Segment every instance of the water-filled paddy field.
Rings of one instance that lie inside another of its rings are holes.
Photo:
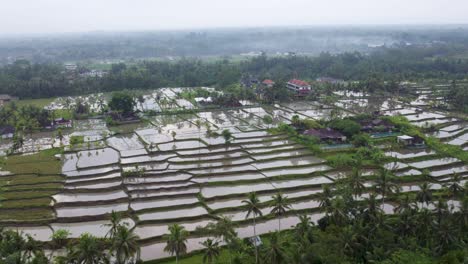
[[[251,236],[251,223],[246,217],[242,202],[249,192],[257,191],[265,218],[258,220],[257,233],[263,234],[277,229],[277,221],[272,218],[270,202],[271,196],[280,191],[292,200],[291,204],[292,210],[281,222],[284,229],[298,223],[297,215],[307,213],[315,222],[324,215],[318,211],[317,196],[321,194],[323,185],[334,185],[337,180],[350,174],[351,168],[335,168],[327,162],[326,155],[314,153],[285,134],[272,134],[266,130],[282,122],[290,123],[293,116],[298,114],[301,118],[328,119],[335,107],[344,108],[342,115],[353,115],[376,108],[390,115],[401,114],[416,126],[425,126],[430,123],[442,126],[430,135],[445,143],[465,147],[467,143],[466,123],[443,113],[427,111],[417,113],[415,107],[384,100],[379,106],[362,99],[341,101],[334,105],[324,105],[317,102],[298,102],[265,107],[257,106],[231,110],[202,111],[183,115],[159,115],[148,117],[147,123],[122,132],[114,128],[108,128],[102,120],[78,121],[69,134],[84,136],[85,140],[99,142],[99,147],[93,145],[74,150],[70,148],[57,157],[58,167],[56,171],[43,174],[35,170],[27,172],[32,176],[10,175],[0,176],[1,186],[9,186],[15,177],[15,187],[27,183],[33,191],[25,192],[24,203],[41,202],[40,206],[33,204],[30,209],[44,215],[29,219],[27,211],[2,216],[3,225],[31,234],[40,241],[49,241],[54,230],[68,229],[74,238],[85,232],[104,237],[108,230],[109,214],[113,211],[124,212],[125,220],[141,239],[143,261],[168,256],[163,250],[165,245],[160,238],[168,232],[167,224],[179,223],[192,232],[224,215],[239,223],[237,230],[241,238]],[[418,149],[396,148],[384,145],[383,152],[386,160],[383,166],[405,181],[400,183],[401,193],[416,192],[420,189],[421,175],[428,172],[432,190],[439,191],[455,172],[466,179],[468,167],[465,162],[427,147]],[[137,108],[156,110],[162,108],[155,100],[155,94],[149,94]],[[206,124],[216,133],[228,128],[232,133],[232,138],[228,144],[221,136],[208,136]],[[200,249],[200,243],[206,239],[191,235],[187,243],[188,251]],[[45,134],[38,145],[42,145],[41,149],[53,148],[54,136]],[[366,168],[362,174],[370,179],[366,186],[371,187],[376,168]],[[174,107],[197,108],[188,101],[177,100]],[[383,208],[386,213],[392,213],[396,201],[388,201]],[[169,89],[161,91],[164,97],[174,98],[176,92]],[[274,119],[270,125],[262,121],[266,114]],[[56,108],[64,107],[60,100],[54,103]],[[367,196],[363,194],[360,199],[364,201]],[[97,104],[94,110],[99,111]],[[9,201],[1,201],[8,205]]]

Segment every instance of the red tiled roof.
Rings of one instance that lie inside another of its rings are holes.
[[[267,79],[262,82],[262,83],[267,85],[274,84],[274,81],[270,80],[271,79]]]
[[[309,86],[309,83],[306,82],[301,80],[295,79],[293,79],[289,81],[289,83],[299,86]]]

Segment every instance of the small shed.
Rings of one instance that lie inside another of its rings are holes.
[[[54,119],[53,123],[53,127],[58,128],[69,128],[73,126],[73,122],[74,121],[63,118],[56,118],[58,119]]]
[[[425,144],[424,141],[424,139],[418,136],[417,136],[402,135],[397,137],[397,142],[406,146],[421,146]]]
[[[322,128],[320,129],[311,129],[307,130],[303,133],[304,135],[313,136],[318,138],[322,141],[331,141],[334,143],[342,143],[346,140],[346,136],[339,132],[330,128]]]

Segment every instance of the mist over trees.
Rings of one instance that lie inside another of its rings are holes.
[[[424,45],[434,43],[459,43],[468,41],[468,28],[460,26],[339,26],[329,27],[297,27],[218,29],[191,31],[125,32],[101,32],[66,34],[58,34],[31,36],[5,37],[0,40],[0,64],[6,64],[18,59],[25,59],[36,63],[46,63],[91,60],[122,60],[176,57],[231,56],[243,53],[264,51],[270,54],[293,52],[298,54],[317,55],[323,52],[329,52],[333,54],[356,51],[364,53],[372,52],[373,47],[385,45],[388,47],[401,44]]]
[[[205,61],[192,58],[183,59],[172,62],[156,61],[143,61],[129,65],[122,63],[114,64],[108,74],[100,78],[96,77],[77,77],[70,80],[70,73],[66,71],[63,65],[50,63],[42,64],[32,63],[25,60],[18,60],[12,64],[0,67],[0,93],[9,94],[23,98],[38,98],[69,95],[77,95],[100,92],[141,89],[153,89],[163,87],[181,87],[214,86],[222,89],[238,82],[242,75],[250,74],[263,78],[269,78],[281,82],[293,77],[298,77],[311,80],[321,76],[326,76],[348,80],[366,81],[375,90],[383,89],[383,81],[417,80],[423,78],[464,79],[468,70],[468,59],[450,58],[448,54],[461,51],[457,46],[441,44],[426,47],[405,46],[392,48],[380,48],[368,55],[357,52],[348,52],[335,55],[328,53],[322,53],[316,57],[304,56],[284,56],[280,57],[258,56],[242,62],[229,60]],[[447,54],[443,58],[440,54]]]

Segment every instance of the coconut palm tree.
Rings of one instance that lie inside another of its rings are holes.
[[[117,232],[122,220],[122,214],[113,210],[112,211],[110,215],[110,222],[109,224],[105,224],[105,226],[110,227],[110,228],[105,237],[108,238],[113,239],[113,238]]]
[[[460,183],[462,179],[460,175],[456,173],[453,173],[451,181],[446,187],[447,187],[451,195],[456,196],[463,193],[464,189],[464,188]]]
[[[270,243],[266,244],[264,248],[263,249],[263,257],[266,263],[272,264],[276,264],[287,263],[288,257],[286,249],[288,244],[287,245],[287,241],[283,239],[280,235],[279,231],[275,232],[270,234]]]
[[[431,211],[426,208],[422,208],[415,216],[415,220],[417,224],[415,227],[416,227],[415,234],[417,235],[418,239],[423,246],[425,247],[429,244],[431,239],[432,229],[434,225],[433,215]]]
[[[200,244],[204,246],[203,255],[203,263],[213,264],[212,263],[219,257],[220,253],[219,242],[216,242],[211,239],[207,239],[207,240],[201,243]]]
[[[181,254],[185,254],[187,250],[186,241],[187,241],[188,233],[183,226],[181,226],[177,224],[174,224],[169,226],[169,234],[165,236],[166,243],[167,243],[164,249],[164,251],[168,252],[172,255],[176,255],[176,263],[178,263],[179,257]]]
[[[341,225],[345,224],[348,220],[348,216],[346,212],[346,205],[344,199],[340,197],[338,197],[331,201],[331,205],[329,208],[328,214],[333,224],[337,225]]]
[[[435,205],[434,212],[437,218],[437,222],[439,226],[442,222],[446,217],[449,212],[447,202],[441,198],[440,198],[436,204]]]
[[[405,194],[404,197],[400,198],[398,203],[395,207],[394,212],[400,214],[407,213],[411,213],[414,209],[414,207],[408,194]]]
[[[107,263],[108,259],[105,253],[105,247],[103,242],[99,239],[88,233],[83,233],[80,237],[76,245],[72,249],[70,256],[70,262],[73,263],[88,264],[92,264]]]
[[[224,129],[221,134],[222,134],[222,135],[224,139],[226,144],[229,143],[232,138],[232,132],[231,134],[230,130],[226,129]]]
[[[332,193],[329,185],[322,185],[322,192],[319,197],[319,208],[327,213],[328,213],[329,210],[328,209],[331,205],[331,201],[333,197],[333,195]]]
[[[384,206],[385,202],[385,198],[394,193],[398,192],[399,190],[399,186],[393,182],[393,176],[390,171],[384,168],[383,168],[381,169],[380,169],[375,187],[375,191],[382,196],[382,205]]]
[[[312,232],[313,224],[310,217],[306,215],[300,215],[299,218],[299,223],[295,226],[294,230],[297,236],[303,240],[307,240],[308,243],[313,243],[313,236]]]
[[[114,253],[115,251],[116,263],[119,264],[125,264],[128,260],[136,258],[138,261],[140,257],[140,249],[138,243],[139,237],[130,230],[125,226],[119,225],[116,232],[113,237],[112,242],[112,246],[111,248]]]
[[[231,262],[231,250],[234,243],[237,237],[237,233],[235,231],[235,226],[231,219],[231,218],[223,216],[224,217],[220,217],[216,223],[210,223],[204,228],[202,228],[202,232],[204,232],[214,236],[215,238],[219,238],[228,246],[230,262]]]
[[[361,195],[365,189],[365,184],[364,186],[365,181],[362,176],[362,173],[360,169],[358,168],[353,168],[351,175],[347,178],[347,182],[349,183],[349,187],[350,186],[354,196],[356,198]]]
[[[367,199],[366,200],[367,207],[364,209],[364,213],[367,218],[372,221],[377,219],[378,215],[382,213],[382,209],[378,206],[377,201],[375,194],[370,194],[369,198]]]
[[[288,210],[292,207],[291,206],[286,196],[285,197],[282,193],[278,193],[274,195],[273,194],[271,204],[272,208],[271,213],[275,214],[278,218],[278,231],[281,231],[281,218],[286,212]]]
[[[425,182],[420,185],[419,186],[420,189],[416,196],[416,200],[421,203],[425,203],[427,205],[432,201],[432,197],[431,186],[429,183]]]
[[[242,201],[242,203],[246,204],[247,209],[246,220],[251,214],[253,217],[253,222],[254,238],[256,238],[257,237],[256,232],[256,217],[258,216],[262,216],[262,212],[259,207],[260,200],[258,198],[255,192],[252,192],[248,194],[248,199]],[[254,245],[255,247],[256,263],[258,263],[258,250],[257,245]]]

